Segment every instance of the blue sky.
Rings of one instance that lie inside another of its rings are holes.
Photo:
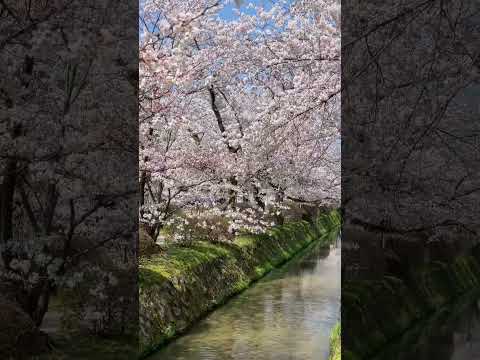
[[[256,13],[251,9],[246,8],[250,2],[255,5],[261,5],[267,9],[270,9],[272,5],[272,2],[267,0],[243,0],[240,8],[240,12],[252,15]],[[234,2],[225,6],[223,10],[218,14],[222,19],[229,20],[236,20],[237,16],[234,10],[237,8]]]
[[[234,1],[229,2],[228,0],[224,0],[223,2],[226,3],[228,2],[220,12],[219,15],[220,18],[229,21],[235,21],[238,17],[237,12],[239,9],[241,13],[252,15],[255,15],[255,10],[247,7],[249,4],[258,5],[262,6],[264,9],[268,10],[272,8],[273,4],[279,0],[241,0],[239,1],[241,4],[239,8],[236,5]],[[296,0],[286,0],[290,4]],[[139,25],[141,30],[143,26],[140,21]],[[143,33],[140,33],[140,38],[142,38]]]
[[[254,10],[248,8],[249,4],[259,5],[267,10],[271,9],[273,3],[278,2],[275,0],[241,0],[240,3],[241,3],[240,10],[243,13],[253,15],[255,14]],[[238,9],[234,2],[230,4],[226,5],[219,15],[222,19],[229,20],[236,20],[237,16],[234,10]],[[287,3],[291,4],[295,0],[287,0]]]
[[[239,9],[242,13],[253,15],[255,14],[255,11],[247,8],[250,3],[257,5],[263,5],[266,9],[270,9],[272,5],[272,0],[240,0],[241,5]],[[232,4],[227,4],[222,10],[219,14],[219,17],[225,20],[229,21],[233,21],[237,19],[237,15],[235,10],[238,9],[234,2],[230,3]],[[139,25],[142,29],[142,25],[141,21]],[[142,37],[142,34],[139,35]],[[140,5],[140,9],[142,8]],[[228,1],[223,1],[226,2]]]

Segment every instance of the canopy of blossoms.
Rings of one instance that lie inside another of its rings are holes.
[[[142,192],[141,220],[159,229],[179,213],[190,213],[195,209],[204,215],[207,211],[229,219],[229,230],[233,232],[241,228],[253,231],[260,231],[271,224],[264,215],[284,209],[291,201],[320,204],[337,204],[340,196],[340,161],[339,140],[340,118],[340,6],[337,0],[307,1],[278,1],[268,8],[250,4],[245,11],[237,10],[234,19],[225,19],[219,15],[228,2],[191,0],[179,2],[172,0],[148,0],[141,3],[140,76],[140,180]]]

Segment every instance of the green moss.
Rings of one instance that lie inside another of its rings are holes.
[[[269,263],[267,263],[261,266],[257,266],[255,269],[255,272],[257,276],[257,278],[261,277],[268,272],[272,270],[273,270],[274,266],[273,266]]]
[[[233,291],[237,293],[242,291],[248,287],[250,283],[249,281],[245,279],[240,279],[242,280],[237,281],[233,287]]]
[[[450,315],[451,310],[445,311],[446,307],[457,304],[460,299],[479,288],[480,278],[480,265],[473,256],[459,256],[454,262],[449,264],[434,262],[416,270],[413,274],[413,281],[407,282],[391,277],[387,277],[379,281],[357,281],[345,282],[342,286],[342,314],[345,318],[343,326],[348,328],[350,332],[363,335],[356,337],[348,337],[348,343],[344,343],[344,352],[349,354],[349,358],[368,359],[372,358],[372,354],[378,354],[393,341],[407,333],[420,348],[422,339],[418,333],[412,330],[419,324],[423,324],[428,319],[435,319],[435,324],[444,323]],[[428,325],[422,325],[422,331],[429,332],[424,327]]]
[[[168,279],[160,273],[160,272],[152,270],[153,269],[143,268],[139,268],[139,285],[144,287],[146,286],[159,285],[163,283],[163,282]]]
[[[172,279],[189,271],[195,267],[209,262],[214,259],[231,255],[230,251],[226,248],[222,246],[205,242],[199,242],[187,247],[171,247],[166,254],[153,256],[141,259],[139,267],[141,274],[146,272],[149,273],[153,272],[166,279]],[[142,277],[140,281],[142,284]]]
[[[250,235],[242,235],[244,236],[240,236],[235,239],[234,244],[241,248],[246,248],[251,247],[255,244],[257,240],[254,236]]]
[[[341,358],[341,327],[340,323],[337,323],[333,329],[330,336],[330,349],[329,360],[340,360]]]

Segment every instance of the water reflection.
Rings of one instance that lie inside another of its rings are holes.
[[[454,306],[447,308],[433,316],[432,318],[406,333],[398,342],[392,344],[388,347],[380,354],[372,359],[376,360],[411,360],[409,359],[428,360],[432,359],[439,360],[480,360],[480,305],[478,291]]]
[[[202,321],[188,334],[180,338],[151,357],[152,360],[273,360],[316,360],[327,359],[329,348],[329,332],[340,317],[340,247],[330,249],[315,248],[302,257],[292,262],[283,268],[273,272],[254,286],[229,302]]]
[[[480,300],[477,300],[474,306],[473,306],[461,316],[459,324],[453,334],[453,340],[454,350],[450,359],[453,360],[480,359]]]

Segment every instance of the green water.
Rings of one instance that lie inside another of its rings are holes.
[[[189,332],[150,357],[149,360],[321,360],[328,358],[329,346],[329,333],[340,317],[340,248],[322,249],[317,247],[308,251],[282,268],[274,271],[256,284],[215,311],[199,323]]]

